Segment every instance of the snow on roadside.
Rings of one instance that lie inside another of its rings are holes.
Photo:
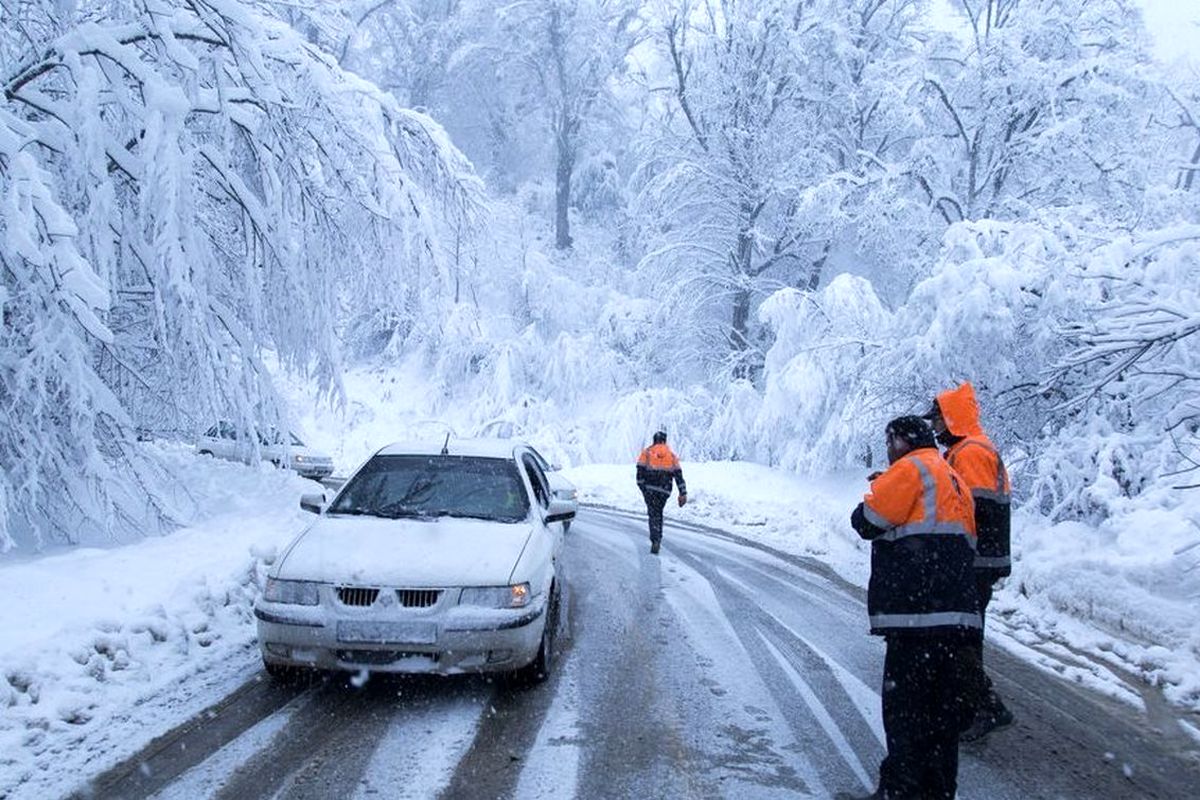
[[[677,519],[724,529],[781,550],[822,560],[850,582],[865,586],[869,573],[869,547],[849,527],[849,515],[867,487],[864,476],[849,472],[815,480],[750,462],[684,462],[684,470],[689,492],[687,505],[679,509],[673,497],[666,509],[667,520]],[[632,458],[629,465],[590,465],[565,469],[563,474],[578,486],[581,502],[608,506],[644,513],[645,505],[636,486]]]
[[[1200,546],[1188,551],[1188,543],[1200,538],[1185,510],[1153,511],[1142,505],[1098,528],[1076,522],[1054,525],[1033,512],[1018,510],[1014,519],[1015,574],[998,589],[989,612],[989,639],[1035,666],[1139,707],[1142,699],[1121,673],[1161,688],[1169,701],[1194,713],[1200,710]],[[869,547],[849,527],[849,515],[866,489],[865,473],[848,472],[812,479],[748,462],[684,462],[690,500],[683,509],[670,502],[666,517],[717,527],[785,551],[822,560],[849,582],[864,588],[869,577]],[[567,469],[565,473],[580,489],[580,501],[644,513],[644,504],[636,487],[631,465],[591,465]]]
[[[198,458],[186,448],[162,448],[164,461],[197,501],[197,520],[174,533],[109,548],[66,549],[42,556],[0,560],[0,584],[6,591],[0,610],[0,798],[40,797],[64,795],[81,774],[95,775],[218,698],[258,669],[252,611],[269,563],[304,523],[296,498],[312,484],[290,473]]]

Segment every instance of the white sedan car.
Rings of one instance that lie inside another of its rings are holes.
[[[258,434],[258,450],[261,460],[288,467],[304,477],[320,480],[333,473],[333,462],[329,456],[309,448],[292,432],[287,439],[278,430]],[[201,455],[211,455],[223,459],[251,463],[254,452],[254,443],[249,433],[238,429],[230,422],[220,422],[210,427],[197,441],[196,450]]]
[[[575,515],[570,505],[553,498],[546,476],[530,448],[508,440],[475,439],[433,444],[393,444],[375,453],[346,483],[326,508],[323,495],[305,495],[300,506],[321,516],[300,534],[273,566],[255,610],[261,652],[268,673],[278,676],[298,667],[335,670],[432,673],[513,672],[529,680],[542,680],[550,671],[563,577],[558,564],[563,540],[559,524]]]

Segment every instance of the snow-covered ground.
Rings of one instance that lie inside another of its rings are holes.
[[[314,484],[272,467],[252,468],[194,455],[188,447],[167,447],[161,456],[197,501],[194,523],[168,535],[115,546],[66,549],[37,556],[9,556],[0,563],[0,582],[6,598],[0,608],[0,798],[20,783],[13,797],[59,796],[77,775],[96,772],[201,709],[246,679],[254,632],[252,606],[273,556],[305,523],[296,498]]]

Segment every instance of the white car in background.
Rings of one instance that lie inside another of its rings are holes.
[[[255,608],[259,643],[266,670],[274,676],[286,675],[292,668],[421,673],[509,672],[531,682],[545,678],[551,668],[563,581],[559,563],[564,539],[559,524],[574,516],[570,505],[553,497],[544,471],[531,448],[510,440],[473,439],[431,444],[393,444],[377,452],[351,476],[327,507],[324,494],[304,495],[300,507],[320,515],[275,562]]]
[[[257,433],[259,455],[261,459],[294,470],[303,477],[320,480],[333,473],[333,461],[329,456],[309,448],[293,433],[289,433],[287,440],[278,430]],[[199,455],[209,455],[228,460],[251,463],[254,452],[254,443],[251,434],[229,422],[223,421],[210,427],[197,441],[196,448]]]

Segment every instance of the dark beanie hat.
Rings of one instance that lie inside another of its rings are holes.
[[[889,434],[894,435],[906,441],[912,448],[929,447],[936,447],[936,441],[934,432],[926,420],[918,416],[910,415],[896,418],[889,422],[885,430]]]

